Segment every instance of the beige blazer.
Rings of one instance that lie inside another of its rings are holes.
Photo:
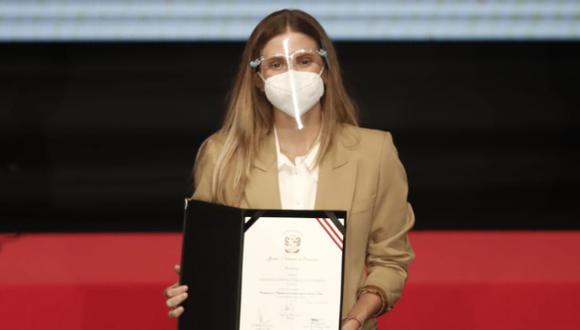
[[[390,133],[383,131],[343,125],[328,153],[321,161],[315,205],[315,209],[347,210],[348,214],[342,312],[345,317],[355,302],[359,290],[366,287],[379,293],[385,303],[381,313],[391,309],[401,295],[407,276],[408,266],[415,256],[407,236],[415,221],[413,210],[407,199],[408,187],[406,173],[400,161]],[[276,151],[274,135],[270,133],[262,142],[243,196],[238,207],[280,209],[281,203],[278,182]],[[211,201],[211,175],[224,139],[217,133],[208,138],[204,149],[199,157],[195,175],[196,185],[192,199]],[[372,319],[365,322],[364,329],[376,329],[376,321]]]

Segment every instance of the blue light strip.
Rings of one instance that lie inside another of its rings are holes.
[[[196,41],[203,40],[246,40],[254,26],[268,13],[286,7],[303,9],[318,18],[334,40],[524,40],[547,39],[580,40],[580,1],[509,0],[499,1],[343,1],[243,1],[239,0],[197,1],[170,1],[152,0],[136,1],[120,0],[116,1],[64,0],[0,0],[0,41],[63,41],[170,40]]]

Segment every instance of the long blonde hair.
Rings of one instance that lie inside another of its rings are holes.
[[[231,91],[224,123],[218,133],[225,135],[225,141],[217,159],[212,175],[211,201],[228,205],[236,205],[240,202],[252,168],[252,160],[256,157],[261,140],[272,130],[274,121],[273,108],[259,87],[261,82],[258,77],[248,63],[259,56],[262,49],[269,40],[288,31],[299,32],[307,35],[317,42],[319,47],[327,50],[328,69],[324,69],[325,93],[321,99],[322,128],[318,161],[323,159],[334,140],[334,134],[341,123],[358,125],[358,109],[346,91],[342,80],[341,71],[333,45],[325,31],[315,18],[300,10],[283,9],[272,13],[263,19],[255,28],[245,46],[233,87]],[[228,190],[233,190],[234,200],[227,200]],[[204,148],[203,144],[196,158],[196,164]]]

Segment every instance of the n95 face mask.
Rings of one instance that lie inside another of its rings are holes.
[[[319,73],[304,71],[298,71],[290,69],[283,73],[272,76],[265,80],[265,93],[267,98],[272,104],[276,108],[293,117],[297,120],[318,102],[324,93],[324,84],[321,75],[323,70]]]

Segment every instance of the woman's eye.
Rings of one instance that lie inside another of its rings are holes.
[[[300,57],[297,62],[298,65],[304,66],[309,65],[313,62],[312,59],[306,56],[302,57]]]
[[[279,61],[274,61],[270,63],[269,67],[272,69],[278,69],[282,67],[282,63]]]

